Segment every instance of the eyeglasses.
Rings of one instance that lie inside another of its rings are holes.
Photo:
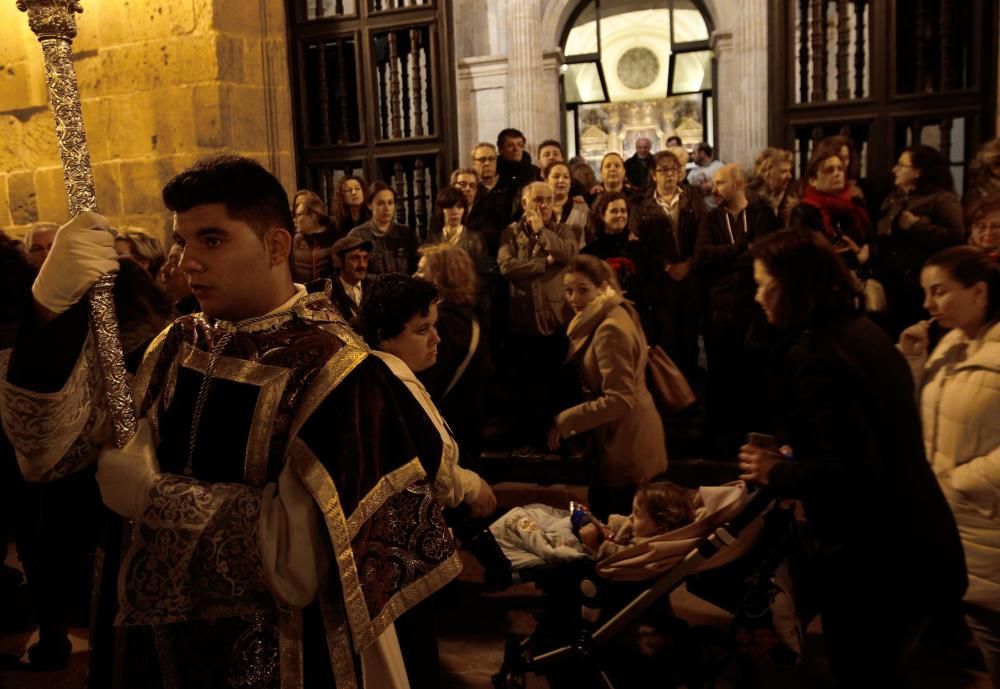
[[[980,222],[976,222],[972,224],[972,231],[985,232],[989,231],[994,232],[1000,232],[1000,222],[994,222],[988,223]]]
[[[463,189],[469,189],[474,188],[478,185],[474,182],[469,182],[457,181],[454,185],[455,187]]]
[[[482,164],[489,162],[496,162],[498,156],[489,156],[485,157],[479,157],[471,159],[475,162]]]
[[[680,168],[676,167],[659,167],[655,169],[655,173],[674,175],[680,173]]]

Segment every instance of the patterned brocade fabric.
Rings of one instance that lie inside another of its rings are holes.
[[[92,336],[88,335],[80,357],[64,387],[56,393],[38,393],[11,385],[6,381],[10,350],[0,351],[0,410],[4,431],[16,449],[17,460],[23,476],[28,482],[48,482],[77,472],[93,463],[109,431],[105,405],[100,403],[104,389]]]
[[[388,616],[395,617],[408,607],[406,588],[445,562],[454,552],[454,544],[435,501],[430,485],[425,481],[411,485],[401,492],[391,496],[365,525],[354,540],[353,545],[362,587],[368,608],[377,618]]]
[[[167,475],[156,483],[142,520],[137,526],[133,546],[122,565],[117,625],[160,625],[184,620],[207,619],[248,614],[254,611],[273,608],[272,598],[264,583],[257,539],[261,500],[260,490],[237,484],[207,484],[182,476]]]

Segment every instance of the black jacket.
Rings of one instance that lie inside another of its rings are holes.
[[[695,257],[704,283],[709,306],[713,309],[732,309],[742,307],[749,307],[752,303],[754,288],[752,273],[752,258],[748,252],[751,243],[780,228],[780,222],[765,201],[749,205],[735,219],[731,214],[727,223],[727,211],[719,206],[707,212],[701,223],[695,247]]]
[[[417,374],[418,379],[423,383],[455,435],[463,462],[478,460],[482,445],[483,397],[482,393],[487,363],[487,333],[482,329],[483,323],[481,318],[478,345],[469,364],[447,396],[444,394],[461,364],[468,354],[472,337],[473,308],[443,301],[438,304],[437,330],[441,340],[438,346],[438,356],[435,364]]]
[[[792,446],[795,459],[777,464],[769,475],[771,488],[779,495],[801,500],[814,539],[816,564],[821,586],[831,592],[849,592],[852,586],[870,587],[874,597],[907,602],[913,610],[930,613],[943,604],[958,604],[967,584],[964,556],[954,519],[926,459],[909,367],[880,327],[863,317],[842,317],[794,334],[775,350],[771,365],[772,403],[778,437]]]

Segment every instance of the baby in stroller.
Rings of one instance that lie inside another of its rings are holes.
[[[634,545],[690,524],[695,519],[695,508],[691,492],[669,481],[646,481],[639,486],[633,499],[633,508],[630,515],[610,514],[607,525],[603,524],[582,505],[571,503],[570,510],[562,510],[538,503],[514,508],[495,521],[490,527],[490,531],[514,570],[541,565],[583,559],[604,560],[620,553]]]
[[[518,687],[525,672],[545,674],[551,686],[591,686],[575,681],[582,674],[607,672],[603,686],[611,686],[610,675],[623,687],[640,686],[639,676],[672,676],[663,686],[705,686],[704,678],[717,672],[750,672],[748,657],[763,654],[778,662],[794,662],[800,653],[801,631],[796,619],[786,565],[791,515],[763,492],[752,493],[743,481],[688,490],[663,480],[641,485],[634,498],[632,515],[612,515],[604,527],[584,514],[538,505],[515,508],[493,523],[484,535],[494,541],[510,564],[508,572],[515,582],[533,582],[542,592],[542,608],[535,612],[537,626],[530,636],[509,638],[503,665],[494,679],[495,687]],[[674,615],[668,594],[683,583],[689,592],[733,613],[732,637],[720,636],[715,629],[691,625]]]

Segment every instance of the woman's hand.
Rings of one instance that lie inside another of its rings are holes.
[[[840,237],[840,239],[844,244],[845,250],[849,250],[855,253],[859,253],[861,251],[861,247],[850,237],[845,234]]]
[[[899,347],[902,353],[906,356],[913,357],[926,355],[929,344],[929,328],[932,320],[923,320],[907,328],[901,333],[899,341]]]
[[[909,229],[921,219],[909,210],[903,210],[898,217],[898,223],[901,228],[905,229]]]
[[[552,451],[558,450],[561,440],[561,435],[557,425],[553,424],[548,433],[547,440],[547,446]]]
[[[775,465],[784,460],[784,456],[777,450],[764,448],[747,444],[740,447],[739,456],[740,467],[743,472],[738,478],[747,481],[753,481],[766,485],[769,481],[769,474]]]

